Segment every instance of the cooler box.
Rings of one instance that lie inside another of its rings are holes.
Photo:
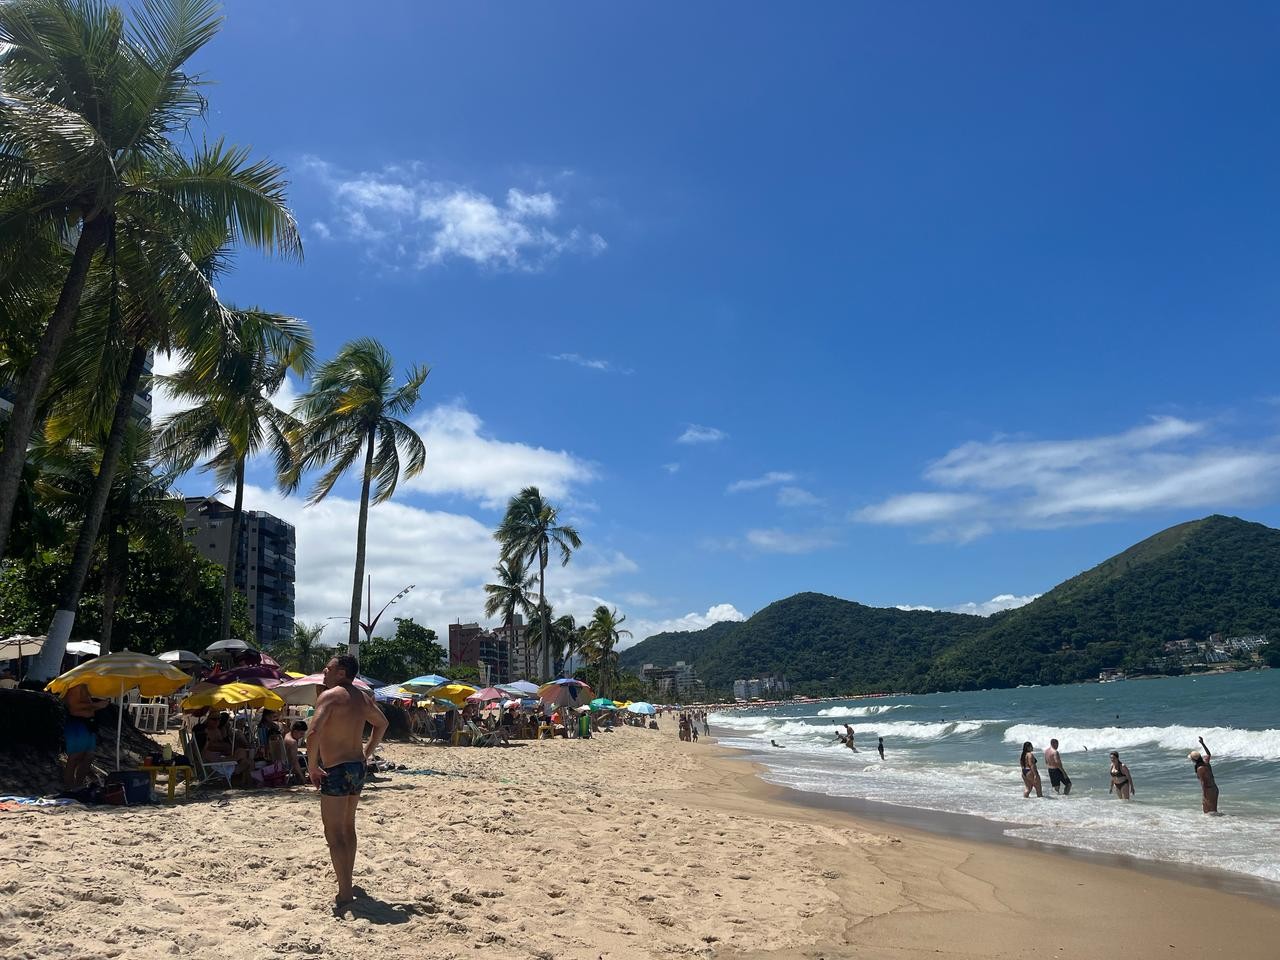
[[[131,771],[127,770],[109,773],[106,778],[106,785],[120,784],[124,792],[125,802],[130,805],[151,803],[151,783],[149,775],[142,771]]]

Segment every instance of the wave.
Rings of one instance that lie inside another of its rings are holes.
[[[892,721],[886,720],[853,724],[855,736],[866,738],[880,737],[916,740],[935,740],[944,737],[976,733],[988,725],[1003,723],[995,720],[973,720],[926,722],[918,721]],[[721,725],[734,730],[753,733],[769,738],[786,737],[803,737],[809,739],[823,739],[839,745],[836,735],[842,728],[838,723],[815,723],[800,719],[788,719],[763,716],[713,715],[711,719]]]
[[[912,705],[898,703],[900,704],[885,704],[855,707],[833,707],[820,709],[817,715],[821,717],[844,718],[875,716],[893,710],[908,707]]]
[[[1030,741],[1038,748],[1043,748],[1051,738],[1058,738],[1062,753],[1117,750],[1154,744],[1161,748],[1176,751],[1199,750],[1197,736],[1203,736],[1217,757],[1273,761],[1280,761],[1280,729],[1255,730],[1218,727],[1205,729],[1177,725],[1169,726],[1077,728],[1024,724],[1015,724],[1004,731],[1003,741],[1012,744]]]

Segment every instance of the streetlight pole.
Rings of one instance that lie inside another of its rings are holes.
[[[410,584],[404,587],[381,608],[376,615],[372,615],[371,574],[368,583],[368,591],[366,592],[368,616],[368,622],[356,621],[358,625],[365,635],[365,643],[371,639],[374,630],[381,617],[389,607],[407,596],[411,590],[415,588],[417,584]],[[329,617],[325,620],[339,620],[345,622],[350,622],[350,617]]]

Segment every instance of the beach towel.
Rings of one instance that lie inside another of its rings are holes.
[[[0,796],[0,812],[25,811],[35,809],[49,809],[77,805],[77,801],[71,799],[47,798],[38,798],[9,795]]]

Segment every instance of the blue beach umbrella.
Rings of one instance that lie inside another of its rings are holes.
[[[516,696],[523,697],[536,696],[539,689],[537,685],[525,680],[518,680],[508,684],[498,684],[497,688],[509,692]]]
[[[436,687],[451,683],[451,679],[435,674],[431,674],[413,678],[400,684],[402,688],[411,692],[424,693]]]
[[[645,702],[636,702],[629,705],[626,709],[629,713],[644,715],[652,715],[656,714],[656,709],[651,703]]]

